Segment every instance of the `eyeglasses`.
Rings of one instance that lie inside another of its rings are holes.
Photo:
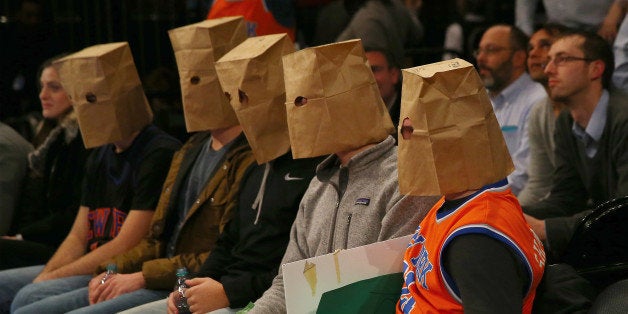
[[[581,61],[589,62],[594,61],[594,59],[588,58],[579,57],[563,55],[558,55],[553,58],[549,59],[547,64],[553,63],[556,67],[561,66],[565,64],[566,62]]]
[[[484,48],[479,48],[473,51],[473,55],[476,59],[481,53],[484,53],[488,55],[494,54],[504,50],[512,50],[512,49],[504,47],[492,46],[488,46]]]

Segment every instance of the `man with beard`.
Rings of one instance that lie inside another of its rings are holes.
[[[563,107],[562,103],[550,100],[550,96],[535,104],[531,110],[528,125],[529,156],[528,175],[528,182],[518,196],[518,200],[522,206],[532,205],[546,197],[551,187],[551,177],[555,167],[554,152],[553,154],[554,144],[553,134],[555,127],[555,120]],[[535,32],[530,38],[528,45],[528,57],[527,62],[528,72],[533,81],[541,83],[549,95],[548,79],[544,71],[547,62],[549,49],[556,38],[568,28],[559,24],[546,24]]]
[[[528,38],[523,32],[514,26],[500,24],[488,28],[482,37],[478,48],[473,55],[477,58],[478,71],[489,93],[495,114],[500,125],[516,170],[507,177],[515,196],[525,187],[528,177],[527,172],[529,148],[528,141],[527,122],[531,107],[548,95],[540,84],[533,82],[526,72],[526,50]]]

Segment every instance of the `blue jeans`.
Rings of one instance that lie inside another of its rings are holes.
[[[26,308],[50,297],[60,295],[87,286],[92,277],[89,275],[81,275],[62,278],[35,283],[28,284],[19,291],[15,297],[11,306],[11,312],[14,313],[27,312]],[[53,306],[43,309],[43,311],[31,312],[29,313],[46,313],[65,312],[66,308],[73,306],[72,304],[59,304],[56,306]],[[57,306],[63,309],[57,310]],[[87,298],[84,299],[87,303]]]
[[[68,312],[73,314],[84,313],[114,313],[157,300],[163,299],[169,295],[170,291],[162,290],[154,290],[142,289],[121,295],[113,299],[98,303],[90,306],[88,298],[88,281],[81,288],[45,298],[33,303],[20,308],[15,314],[30,313],[64,313]]]
[[[12,301],[19,290],[23,287],[31,283],[41,271],[44,266],[35,266],[5,270],[0,272],[0,313],[9,313]]]

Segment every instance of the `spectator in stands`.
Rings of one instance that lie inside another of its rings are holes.
[[[587,31],[597,32],[609,42],[613,41],[617,33],[618,26],[623,17],[620,2],[625,0],[600,0],[596,1],[584,0],[543,0],[543,3],[547,17],[547,21],[540,21],[543,23],[547,22],[561,24],[571,28],[589,30]],[[527,34],[532,34],[534,27],[536,10],[539,0],[516,0],[515,12],[516,26],[523,30]]]
[[[201,85],[182,85],[184,109],[188,129],[197,131],[173,157],[147,236],[136,245],[103,261],[95,268],[97,275],[83,285],[61,294],[57,294],[29,304],[23,304],[16,313],[29,313],[46,311],[59,312],[93,312],[112,313],[146,303],[165,298],[171,290],[176,279],[176,269],[183,267],[196,272],[215,244],[216,240],[232,216],[241,182],[247,169],[253,161],[250,149],[233,112],[222,112],[223,104],[228,102],[216,79],[212,82],[209,75],[196,78],[209,84]],[[225,49],[222,53],[212,51],[212,41],[179,40],[177,36],[171,37],[184,83],[190,80],[182,75],[192,75],[183,70],[196,60],[205,61],[210,72],[213,68],[213,58],[217,58],[245,39],[243,21],[236,27],[224,27],[223,31],[234,38],[237,30],[242,32],[237,40],[221,42]],[[118,275],[104,284],[100,282],[109,263],[117,264]],[[179,34],[188,34],[199,32],[198,23],[170,31]],[[212,113],[213,119],[195,119],[202,112]],[[193,96],[200,92],[205,93],[202,99]],[[213,26],[224,26],[219,21]]]
[[[246,97],[232,97],[231,103],[249,141],[259,166],[255,166],[244,179],[233,220],[229,222],[214,248],[201,268],[189,282],[190,288],[185,292],[190,311],[204,313],[228,307],[232,310],[243,307],[259,298],[271,284],[279,269],[280,263],[288,242],[292,223],[297,213],[301,199],[314,174],[316,165],[322,158],[292,159],[289,141],[285,105],[285,92],[281,56],[293,51],[286,36],[271,35],[249,39],[234,49],[217,62],[217,72],[223,87],[230,95],[242,90]],[[159,301],[132,309],[124,313],[163,312],[167,307],[169,313],[176,313],[175,301],[179,295],[175,292],[166,300]],[[237,66],[243,61],[258,65],[242,70]],[[256,67],[268,69],[264,77],[260,77]],[[268,94],[276,95],[271,102],[266,100]],[[273,77],[280,78],[279,82],[269,79]]]
[[[181,145],[178,141],[150,124],[152,116],[139,82],[132,60],[129,45],[116,43],[91,47],[57,61],[62,86],[67,90],[75,101],[72,105],[82,107],[77,110],[79,122],[86,146],[98,146],[88,157],[82,188],[81,204],[70,232],[46,265],[12,269],[0,272],[0,311],[7,312],[15,295],[12,311],[47,295],[75,289],[86,284],[91,278],[90,274],[99,263],[134,246],[146,235],[166,172],[173,154]],[[93,58],[81,58],[81,56],[112,53],[126,57],[116,58],[121,64],[112,64],[104,80],[123,72],[132,92],[119,92],[125,102],[98,103],[98,99],[107,99],[100,91],[101,85],[89,85],[92,81],[100,82],[103,78],[97,66],[87,67],[84,63],[94,64]],[[90,121],[104,121],[112,129],[107,131]],[[122,117],[133,117],[122,126]],[[118,118],[106,118],[117,117],[112,111],[123,114]],[[95,69],[92,73],[84,69],[88,68]],[[74,66],[84,70],[79,73]],[[82,81],[73,81],[73,76]],[[86,94],[90,97],[78,97]]]
[[[550,58],[545,69],[552,100],[562,102],[566,108],[556,120],[555,141],[555,159],[556,167],[552,179],[552,187],[549,197],[538,203],[524,208],[527,220],[539,237],[548,244],[546,248],[550,257],[558,258],[566,247],[580,218],[587,214],[589,209],[604,201],[628,194],[628,108],[626,104],[628,97],[623,91],[610,89],[614,63],[612,51],[609,44],[599,35],[583,31],[573,31],[563,35],[552,44],[549,53]]]
[[[554,140],[553,136],[555,125],[555,120],[563,107],[562,103],[556,102],[547,97],[534,105],[531,110],[528,125],[528,136],[530,153],[528,169],[528,182],[518,196],[519,202],[523,207],[539,201],[548,195],[551,185],[551,177],[555,168],[554,153]],[[557,24],[546,24],[531,36],[528,45],[528,53],[527,66],[530,77],[536,82],[542,84],[548,94],[549,92],[548,79],[544,71],[548,58],[548,51],[555,38],[567,30],[564,26]]]
[[[34,140],[35,150],[28,155],[27,174],[23,185],[16,185],[22,191],[14,195],[20,195],[9,235],[0,239],[0,269],[5,269],[45,264],[62,242],[70,230],[80,204],[81,188],[85,164],[89,151],[85,149],[77,121],[77,117],[67,93],[62,85],[57,71],[51,64],[56,57],[43,63],[40,70],[40,97],[43,119],[39,125]]]
[[[399,194],[396,165],[397,151],[390,133],[392,124],[379,94],[359,41],[350,41],[300,50],[283,58],[290,140],[294,158],[312,157],[334,152],[319,164],[316,173],[301,202],[282,263],[290,262],[333,252],[338,249],[346,249],[409,234],[435,201],[435,197],[415,198],[404,198]],[[340,73],[341,69],[334,68],[328,58],[316,58],[317,53],[324,55],[332,53],[339,55],[353,54],[344,66],[352,76],[343,76],[343,91],[334,90],[340,86],[337,81],[321,82],[332,95],[321,95],[319,87],[309,89],[312,73],[302,71],[308,67],[314,71],[331,69]],[[281,271],[274,280],[272,285],[255,304],[250,313],[280,313],[286,311],[283,277]],[[319,110],[320,106],[342,109],[331,116],[324,114]],[[325,138],[324,144],[316,139],[322,134],[335,134]],[[345,102],[352,97],[360,97],[360,102]],[[342,98],[333,97],[339,93],[343,94]],[[304,119],[313,122],[306,125]],[[348,124],[340,121],[354,121]],[[328,129],[321,131],[320,126]]]
[[[0,177],[0,235],[5,235],[9,229],[20,195],[22,182],[28,166],[27,156],[33,149],[32,145],[19,134],[9,126],[0,122],[0,173],[3,173]],[[4,259],[9,254],[2,252],[2,242],[6,236],[0,242],[0,254],[2,261],[0,264],[4,263]]]
[[[243,16],[246,22],[247,33],[249,37],[264,35],[287,33],[294,42],[296,26],[294,2],[286,0],[274,1],[257,0],[241,1],[217,0],[212,0],[213,2],[207,16],[208,19],[231,16]]]
[[[358,8],[347,26],[342,33],[338,36],[337,41],[342,41],[350,39],[361,39],[366,47],[381,47],[390,51],[394,59],[394,64],[398,64],[402,66],[405,64],[405,49],[420,46],[423,35],[423,27],[416,16],[416,11],[412,12],[399,0],[360,0],[356,1]]]
[[[391,117],[393,124],[396,130],[399,120],[399,114],[401,97],[400,94],[400,75],[401,75],[399,67],[395,62],[393,57],[390,52],[382,48],[377,48],[365,47],[366,55],[368,61],[379,89],[379,91]]]
[[[425,69],[430,81],[417,87],[419,80],[412,80],[423,67],[404,70],[402,113],[403,117],[399,147],[400,189],[414,195],[444,194],[422,221],[411,238],[403,258],[403,283],[396,313],[531,313],[536,291],[544,271],[545,261],[543,246],[526,222],[516,198],[511,191],[504,177],[513,170],[508,151],[500,137],[501,130],[492,112],[486,91],[480,89],[482,84],[471,64],[460,60],[454,60],[449,64],[439,63],[437,68]],[[455,88],[457,97],[450,98],[435,96],[424,102],[417,95],[438,94]],[[422,167],[431,170],[420,180],[407,172],[422,173]],[[461,112],[465,112],[465,118],[455,117]],[[448,77],[447,72],[461,70]],[[463,72],[466,65],[471,72]],[[407,88],[415,91],[406,94]]]
[[[624,90],[628,90],[628,15],[625,15],[618,32],[613,45],[615,61],[615,69],[613,75],[613,82],[617,88]],[[628,0],[625,0],[620,3],[624,11],[628,10]]]
[[[528,178],[527,172],[529,148],[527,130],[527,123],[530,110],[534,104],[544,98],[547,94],[541,85],[532,81],[530,77],[526,72],[527,46],[527,36],[514,26],[501,24],[490,27],[486,30],[475,53],[479,74],[488,90],[495,114],[499,122],[516,170],[508,178],[512,191],[516,196],[524,187]]]

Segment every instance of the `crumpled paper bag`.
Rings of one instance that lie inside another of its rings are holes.
[[[285,106],[285,93],[282,60],[282,56],[294,51],[294,46],[287,34],[277,34],[249,38],[221,58],[216,64],[216,69],[220,82],[228,96],[258,163],[262,164],[286,153],[290,148]]]
[[[139,131],[152,122],[153,115],[143,90],[133,59],[130,47],[127,42],[119,42],[92,46],[53,62],[59,74],[61,82],[72,101],[76,112],[84,143],[86,148],[92,148],[129,138],[135,132]]]
[[[200,131],[234,126],[238,124],[237,118],[225,96],[215,71],[215,62],[234,47],[241,43],[247,38],[244,19],[240,16],[207,20],[197,23],[173,29],[168,32],[174,51],[180,78],[184,116],[188,132]]]
[[[490,100],[479,76],[472,64],[462,59],[455,59],[402,70],[403,78],[399,132],[398,165],[400,192],[404,194],[419,195],[441,195],[477,189],[505,178],[513,171],[514,167],[499,125],[492,108]]]
[[[283,60],[286,91],[286,106],[293,158],[307,158],[356,149],[368,144],[380,142],[394,131],[393,124],[380,94],[360,40],[351,40],[342,42],[309,48],[284,56]]]

